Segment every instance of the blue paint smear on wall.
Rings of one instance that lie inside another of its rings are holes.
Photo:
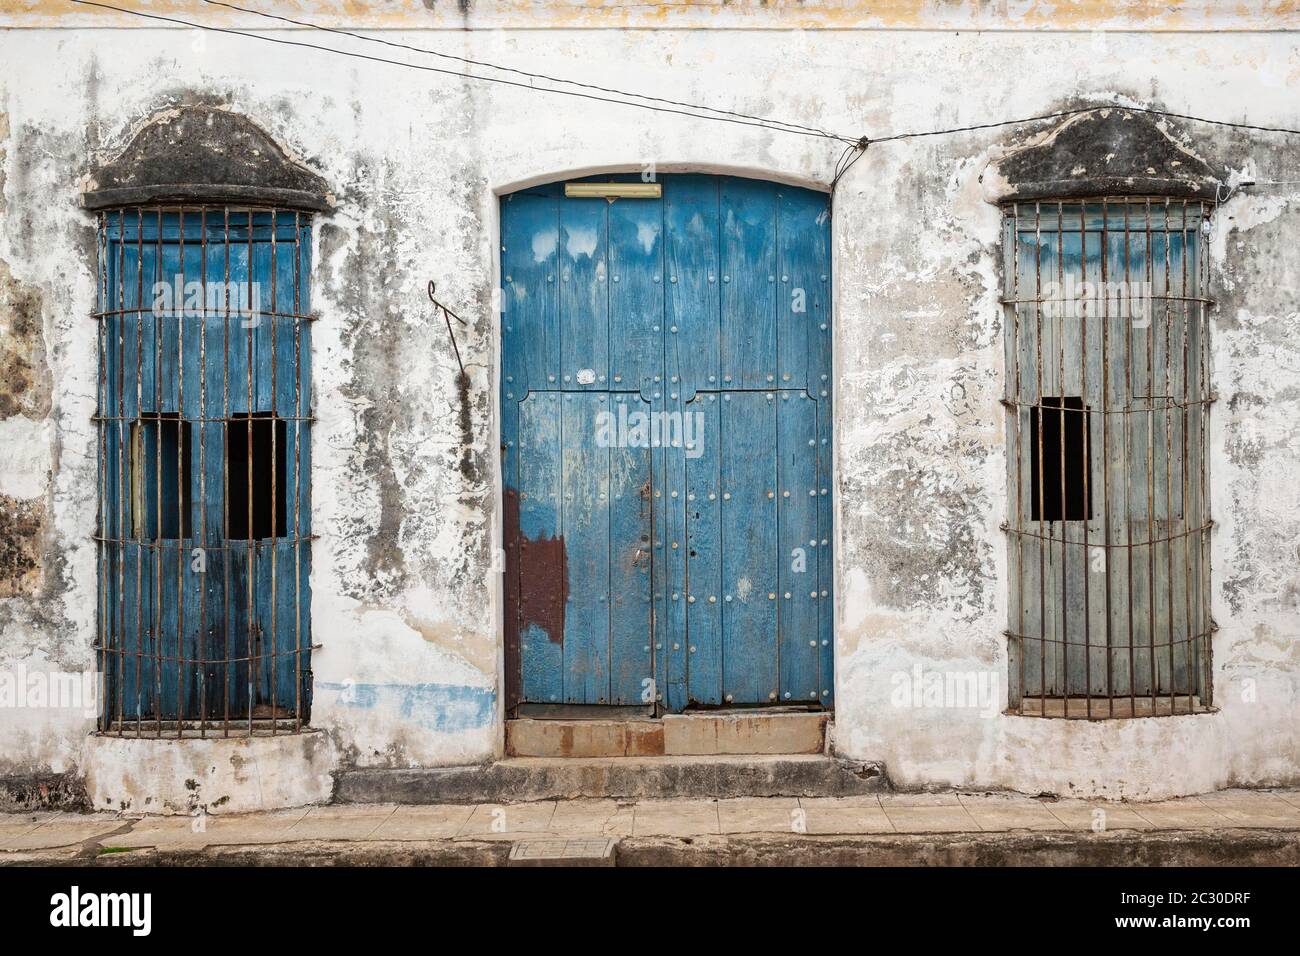
[[[493,688],[430,683],[420,684],[389,684],[346,682],[319,682],[316,690],[337,693],[337,702],[346,706],[369,710],[378,708],[393,712],[401,719],[434,731],[452,733],[475,729],[490,725],[494,721],[495,693]]]

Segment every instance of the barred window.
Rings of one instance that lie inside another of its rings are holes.
[[[168,204],[111,208],[98,213],[98,465],[99,653],[105,685],[100,732],[136,735],[274,733],[301,728],[310,712],[309,490],[310,352],[308,285],[312,216],[292,209]]]
[[[1209,498],[1206,444],[1210,398],[1205,290],[1206,256],[1202,233],[1210,208],[1199,200],[1125,198],[1078,202],[1026,202],[1005,207],[1006,397],[1009,454],[1008,519],[1011,592],[1009,606],[1010,707],[1021,715],[1096,718],[1184,714],[1205,711],[1210,706]]]

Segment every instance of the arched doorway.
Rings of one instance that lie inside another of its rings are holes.
[[[830,707],[833,699],[829,208],[826,194],[765,181],[706,175],[667,175],[645,185],[637,174],[604,175],[570,183],[552,183],[508,194],[502,201],[502,415],[507,701],[512,713],[581,707],[680,711],[687,708],[795,705]]]

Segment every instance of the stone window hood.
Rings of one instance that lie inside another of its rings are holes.
[[[1175,138],[1177,132],[1162,118],[1117,107],[1100,109],[1067,118],[1053,129],[1020,146],[1013,147],[996,156],[982,175],[986,197],[994,203],[1138,196],[1215,200],[1220,183],[1211,166]]]
[[[265,131],[240,114],[218,108],[190,106],[165,110],[151,117],[117,158],[93,171],[83,195],[83,206],[90,210],[172,202],[258,205],[328,213],[335,204],[324,179],[288,158],[283,150]]]

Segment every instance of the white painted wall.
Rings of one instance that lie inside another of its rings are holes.
[[[826,185],[842,147],[827,141],[465,81],[234,37],[166,30],[23,29],[0,33],[1,258],[16,284],[39,293],[55,405],[48,421],[1,421],[0,489],[49,505],[43,590],[0,600],[0,664],[81,668],[91,664],[95,600],[93,229],[77,198],[89,166],[115,153],[149,112],[182,100],[214,99],[248,115],[333,184],[339,210],[319,228],[313,279],[314,325],[313,549],[314,725],[331,734],[343,766],[433,766],[489,760],[500,753],[501,598],[490,551],[499,543],[495,416],[497,195],[525,183],[608,169],[718,170]],[[838,509],[837,746],[848,757],[882,760],[900,787],[973,786],[1140,798],[1300,780],[1300,484],[1300,346],[1298,185],[1261,187],[1234,197],[1224,209],[1213,256],[1220,286],[1214,331],[1213,584],[1216,715],[1084,723],[891,705],[895,675],[913,670],[1006,672],[1005,483],[998,209],[984,200],[979,173],[1012,130],[874,145],[841,185],[834,207]],[[1299,62],[1294,35],[771,30],[513,30],[384,32],[385,38],[605,85],[791,119],[858,136],[1046,113],[1085,97],[1293,127]],[[0,716],[0,774],[77,771],[89,721],[79,713]],[[1300,180],[1293,141],[1192,126],[1201,154],[1265,180]],[[477,478],[461,476],[454,357],[424,295],[427,279],[475,326],[460,341],[472,375]]]

